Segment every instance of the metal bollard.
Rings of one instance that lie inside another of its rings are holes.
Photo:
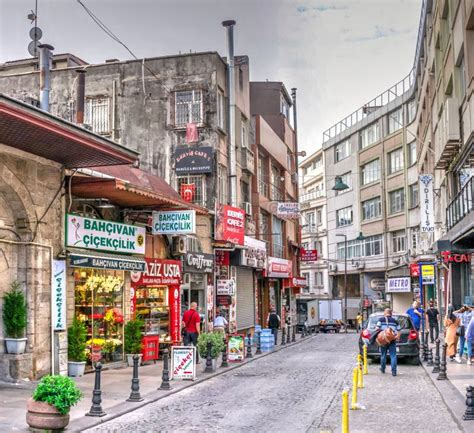
[[[447,370],[446,357],[447,347],[447,343],[444,343],[443,345],[441,361],[439,374],[437,378],[437,380],[447,380]]]
[[[286,328],[284,325],[282,328],[282,336],[281,345],[285,345],[286,343]]]
[[[247,335],[247,343],[246,358],[253,358],[252,351],[251,337],[251,333],[249,332]]]
[[[101,417],[106,415],[102,408],[101,403],[102,402],[101,395],[101,373],[102,365],[99,361],[95,367],[95,381],[94,385],[92,401],[92,405],[89,411],[86,415],[87,416]]]
[[[290,325],[287,325],[287,343],[288,345],[291,341],[291,338]]]
[[[212,365],[212,343],[209,341],[208,340],[207,347],[206,364],[204,373],[209,373],[213,372]]]
[[[360,389],[364,388],[363,381],[362,361],[362,357],[359,353],[357,356],[358,380],[358,388],[360,388]]]
[[[227,356],[227,342],[225,337],[223,338],[224,344],[224,348],[222,352],[222,360],[221,367],[227,367],[229,366]]]
[[[368,374],[368,364],[367,349],[367,345],[364,344],[363,347],[363,372],[365,375]]]
[[[432,371],[432,373],[439,373],[440,371],[440,340],[438,339],[436,339],[436,345],[434,363],[434,367]]]
[[[255,334],[257,334],[257,346],[256,355],[262,354],[261,347],[261,331],[259,331]]]
[[[474,420],[474,391],[473,393],[474,388],[472,386],[468,386],[466,389],[466,410],[463,416],[463,420]]]
[[[346,389],[342,391],[342,423],[341,421],[342,427],[342,433],[349,433],[349,405],[348,396],[348,392]]]
[[[133,372],[131,384],[131,392],[129,397],[126,401],[134,402],[138,402],[143,401],[143,399],[140,394],[140,390],[138,373],[139,359],[139,355],[135,354],[134,356],[133,354]]]
[[[353,369],[352,393],[351,404],[351,410],[356,410],[358,409],[357,398],[358,376],[358,369],[357,367]]]
[[[293,325],[292,330],[292,340],[290,341],[295,342],[296,342],[296,325]]]
[[[172,389],[170,385],[168,358],[169,354],[168,349],[164,349],[163,352],[163,367],[162,378],[162,382],[159,388],[157,389],[167,391]]]
[[[424,335],[423,344],[423,360],[426,361],[428,360],[428,331],[426,331]]]
[[[429,367],[430,366],[434,366],[433,359],[433,352],[431,347],[428,352],[427,364],[425,364]]]
[[[305,335],[305,325],[303,325],[301,331],[301,339],[303,339]]]

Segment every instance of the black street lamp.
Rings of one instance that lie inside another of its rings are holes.
[[[349,189],[349,186],[342,181],[342,177],[340,176],[336,176],[335,179],[335,184],[332,189],[332,190],[337,191],[343,191]]]

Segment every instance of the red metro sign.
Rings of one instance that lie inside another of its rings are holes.
[[[469,253],[462,254],[454,253],[450,252],[452,251],[442,251],[441,254],[442,258],[445,263],[452,263],[450,262],[459,263],[470,263],[471,261],[471,254]]]

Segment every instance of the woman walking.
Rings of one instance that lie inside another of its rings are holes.
[[[445,334],[445,340],[447,344],[447,356],[453,361],[457,351],[457,341],[458,343],[457,329],[460,323],[460,318],[456,317],[454,313],[454,308],[451,306],[449,306],[445,320],[444,324],[446,329]]]

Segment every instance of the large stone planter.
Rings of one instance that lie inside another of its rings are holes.
[[[30,398],[27,403],[26,423],[33,429],[43,430],[62,431],[68,424],[70,419],[69,414],[62,415],[55,407],[44,402],[38,402]]]
[[[127,361],[127,365],[130,367],[133,367],[133,360],[134,354],[126,354]],[[142,360],[143,354],[138,354],[139,358],[139,365],[143,364],[142,363]]]
[[[73,377],[80,377],[84,375],[85,368],[86,364],[86,362],[80,362],[68,361],[68,376]]]
[[[27,338],[18,338],[20,339],[12,338],[5,338],[6,349],[7,353],[12,354],[21,354],[25,353],[26,348]]]

